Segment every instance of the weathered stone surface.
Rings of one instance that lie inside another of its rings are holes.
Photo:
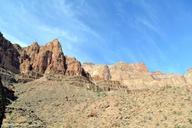
[[[35,71],[43,74],[46,73],[60,73],[64,74],[65,72],[65,61],[64,54],[63,54],[61,46],[58,40],[57,41],[56,39],[51,42],[50,41],[47,45],[40,47],[36,42],[34,43],[30,46],[23,49],[21,57],[21,65],[20,67],[21,73],[27,73],[30,71]]]
[[[41,46],[36,42],[32,43],[30,46],[23,48],[16,44],[13,44],[9,41],[5,39],[1,33],[0,34],[0,67],[4,68],[11,71],[15,73],[21,73],[23,77],[32,78],[32,77],[36,78],[36,76],[41,76],[44,74],[60,74],[73,76],[74,75],[85,76],[86,74],[79,61],[74,58],[64,56],[61,46],[60,42],[56,39],[43,46]]]
[[[56,39],[41,47],[36,41],[31,45],[27,47],[23,48],[16,44],[13,44],[4,38],[0,32],[0,67],[11,71],[15,73],[21,73],[24,78],[31,79],[35,79],[41,77],[45,74],[60,74],[72,76],[83,76],[90,77],[93,81],[118,81],[123,87],[126,86],[129,88],[133,88],[138,89],[147,87],[160,86],[181,86],[189,84],[192,84],[192,70],[190,69],[184,76],[175,74],[166,74],[159,72],[149,72],[146,66],[142,63],[130,64],[122,62],[117,63],[110,65],[106,65],[102,64],[98,65],[96,64],[86,63],[82,65],[76,58],[65,56],[62,50],[60,42]],[[109,83],[105,82],[103,83]]]
[[[40,47],[36,42],[31,45],[23,50],[21,58],[21,67],[20,65],[21,73],[25,74],[31,71],[34,71],[43,74],[63,74],[72,76],[77,75],[84,75],[84,72],[80,62],[75,58],[64,56],[60,43],[57,39],[56,39],[43,46]]]
[[[191,76],[189,71],[185,77],[181,75],[173,74],[166,74],[159,72],[149,72],[146,66],[142,63],[135,64],[131,64],[120,62],[115,64],[109,65],[99,65],[93,64],[87,63],[89,64],[83,64],[83,68],[89,73],[94,81],[103,81],[107,80],[112,81],[119,81],[123,87],[125,86],[129,88],[130,89],[139,89],[150,88],[158,86],[183,86],[190,83],[190,79],[192,83],[192,74]],[[104,76],[111,76],[106,78]],[[109,69],[107,71],[107,73],[105,69]],[[186,79],[186,78],[188,78],[187,82]]]
[[[111,77],[109,67],[106,65],[98,65],[90,63],[85,63],[82,65],[86,72],[88,72],[94,80],[110,80]]]
[[[10,41],[9,41],[2,36],[4,35],[0,33],[0,67],[10,70],[15,73],[19,73],[19,53],[16,48],[12,45]]]
[[[142,63],[135,64],[131,64],[120,62],[109,66],[111,75],[111,80],[118,80],[123,81],[121,80],[135,79],[142,78],[147,75],[148,75],[148,70],[146,66]]]
[[[64,74],[68,75],[73,76],[79,75],[80,76],[84,74],[84,70],[81,65],[81,63],[77,60],[75,59],[77,58],[69,57],[66,56],[65,59],[66,57],[66,73]]]

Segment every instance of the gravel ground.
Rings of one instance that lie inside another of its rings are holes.
[[[133,90],[128,92],[120,91],[101,92],[88,90],[86,88],[79,86],[78,79],[69,79],[49,80],[43,78],[24,84],[19,84],[15,85],[15,95],[19,98],[6,108],[6,117],[3,122],[3,127],[7,127],[11,126],[14,128],[37,128],[41,127],[52,128],[109,128],[115,127],[128,128],[192,128],[192,92],[188,89],[184,87],[166,87],[147,90]],[[83,84],[90,84],[84,81]]]

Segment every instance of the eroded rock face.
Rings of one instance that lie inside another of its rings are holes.
[[[142,63],[136,64],[131,64],[121,62],[111,65],[99,65],[88,63],[83,64],[83,68],[91,75],[94,80],[110,80],[119,81],[131,79],[136,78],[134,79],[138,78],[142,77],[142,79],[144,75],[148,75],[148,71],[147,67],[143,64]]]
[[[77,58],[71,57],[67,57],[66,55],[65,59],[66,57],[66,73],[64,74],[72,76],[71,75],[73,76],[76,75],[80,76],[84,74],[84,70],[81,65],[81,63],[77,60],[75,59]]]
[[[111,78],[110,71],[108,65],[98,65],[90,63],[85,63],[84,62],[83,67],[85,70],[85,71],[89,73],[94,80],[110,80]]]
[[[86,75],[86,74],[81,66],[80,62],[74,58],[64,56],[61,46],[60,42],[56,39],[50,42],[43,46],[41,46],[36,42],[32,43],[30,46],[23,48],[16,44],[13,44],[9,41],[5,39],[1,33],[0,34],[0,67],[4,68],[11,71],[15,73],[21,73],[23,77],[27,77],[30,73],[33,77],[35,73],[37,77],[38,76],[42,76],[44,74],[61,74],[73,76],[74,75],[79,75],[83,76]]]
[[[77,76],[75,75],[81,76],[85,75],[85,73],[81,65],[81,64],[76,58],[64,56],[60,43],[57,39],[56,39],[43,46],[39,46],[36,42],[34,43],[30,46],[23,49],[21,59],[21,67],[20,65],[21,73],[25,74],[31,71],[36,72],[43,74],[61,74],[73,76]]]
[[[9,41],[2,36],[4,35],[0,33],[0,66],[6,69],[10,70],[15,73],[19,73],[19,55],[20,57],[19,53],[16,48],[12,45],[10,41]]]
[[[185,76],[174,74],[166,74],[159,72],[149,72],[146,66],[142,63],[135,64],[131,64],[120,62],[115,64],[109,65],[99,65],[93,64],[87,63],[89,64],[83,64],[83,68],[89,73],[94,81],[107,81],[105,80],[114,81],[118,81],[120,82],[122,86],[126,86],[130,89],[140,89],[149,88],[157,86],[183,86],[187,84],[189,83],[192,77],[192,74],[191,76],[189,71],[188,73],[189,74],[184,77]],[[186,78],[188,78],[188,83],[187,83]],[[111,77],[107,77],[107,80],[105,76],[109,76]]]
[[[122,62],[110,65],[101,65],[86,63],[82,65],[79,61],[72,57],[65,56],[63,52],[59,41],[56,39],[41,47],[36,41],[31,45],[27,47],[23,48],[16,44],[13,44],[4,38],[0,32],[0,67],[11,71],[15,73],[21,73],[25,77],[31,76],[35,78],[41,77],[45,74],[60,74],[72,76],[84,76],[88,77],[90,76],[92,80],[97,81],[116,81],[120,83],[124,87],[139,89],[139,88],[157,86],[170,86],[175,85],[179,86],[188,84],[192,84],[192,70],[190,69],[184,76],[180,75],[172,74],[166,74],[159,72],[149,72],[146,66],[142,63],[130,64]]]
[[[121,80],[135,79],[142,78],[146,75],[148,75],[148,70],[146,66],[142,63],[135,64],[131,64],[120,62],[109,66],[111,75],[111,80],[118,80],[123,81]]]
[[[43,74],[46,73],[60,73],[64,74],[65,72],[65,58],[60,44],[58,40],[53,40],[53,41],[48,43],[47,45],[40,47],[36,42],[29,46],[23,49],[21,57],[21,63],[20,67],[21,73],[27,73],[30,71],[35,71]]]

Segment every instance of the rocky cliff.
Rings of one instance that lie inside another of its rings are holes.
[[[110,69],[109,71],[109,66],[107,65],[102,65],[90,63],[86,63],[82,65],[86,72],[88,72],[91,76],[93,80],[110,80],[111,78]]]
[[[32,79],[41,77],[45,74],[61,74],[71,76],[86,76],[86,77],[90,76],[91,80],[96,81],[114,81],[118,82],[125,87],[125,86],[131,89],[139,89],[144,87],[163,86],[180,86],[192,84],[192,69],[188,70],[185,75],[170,74],[166,74],[159,72],[149,72],[147,67],[142,63],[130,64],[122,62],[110,65],[104,65],[100,64],[100,65],[90,63],[86,63],[82,65],[76,58],[66,56],[63,52],[59,40],[55,39],[43,46],[41,46],[36,42],[32,43],[30,46],[23,48],[16,44],[12,44],[11,42],[4,38],[2,34],[0,34],[0,67],[13,72],[23,74],[20,76],[28,77],[32,77]]]
[[[19,58],[20,54],[19,53],[12,43],[6,39],[4,38],[2,33],[0,33],[0,67],[2,67],[6,69],[10,70],[15,73],[19,73]]]
[[[64,74],[66,70],[65,61],[65,57],[62,51],[61,46],[58,40],[54,40],[43,46],[38,46],[40,45],[36,42],[32,44],[32,45],[25,48],[24,47],[21,54],[20,69],[21,73],[25,74],[31,71],[34,71],[42,74],[47,73],[60,73]]]
[[[126,86],[130,89],[138,89],[149,88],[157,86],[183,86],[187,85],[192,84],[192,73],[190,69],[184,76],[176,74],[167,74],[159,72],[149,72],[147,67],[142,63],[133,64],[123,63],[125,62],[120,62],[115,64],[109,65],[100,65],[88,63],[83,64],[83,68],[86,69],[84,70],[90,73],[90,75],[94,81],[107,81],[105,80],[114,81],[119,81],[123,87]]]
[[[60,44],[59,40],[55,39],[52,41],[43,46],[41,46],[36,42],[32,43],[32,45],[23,48],[21,47],[17,44],[12,44],[11,42],[4,38],[2,34],[0,34],[0,67],[7,69],[15,73],[19,73],[26,77],[27,76],[32,76],[36,78],[44,75],[45,74],[60,74],[73,76],[76,75],[81,76],[85,76],[86,74],[83,69],[80,62],[74,58],[65,56],[62,50],[61,44]]]

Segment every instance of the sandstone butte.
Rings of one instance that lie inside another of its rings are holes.
[[[59,40],[55,39],[43,46],[41,46],[36,42],[32,43],[30,46],[22,48],[17,44],[13,44],[2,36],[4,35],[0,33],[0,67],[7,69],[15,73],[23,75],[28,75],[32,73],[33,76],[35,74],[33,73],[40,74],[41,77],[45,74],[60,74],[72,76],[83,76],[87,77],[93,81],[114,81],[114,82],[118,81],[121,85],[126,86],[131,89],[140,89],[148,87],[150,88],[154,86],[184,86],[192,84],[192,71],[190,68],[185,75],[173,74],[167,74],[159,72],[149,72],[147,67],[142,63],[131,64],[122,62],[120,62],[110,65],[106,65],[87,63],[82,64],[75,58],[69,57],[64,54],[61,47]]]
[[[65,56],[63,53],[60,43],[57,39],[55,39],[44,46],[40,46],[37,42],[32,43],[32,45],[23,48],[16,44],[11,44],[11,42],[4,38],[2,34],[0,36],[0,66],[11,71],[15,73],[19,73],[25,75],[32,73],[30,72],[41,74],[54,74],[75,75],[84,76],[86,75],[82,67],[80,62],[74,58]]]

